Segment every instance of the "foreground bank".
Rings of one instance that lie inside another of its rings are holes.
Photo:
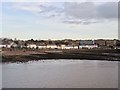
[[[83,59],[92,60],[104,60],[115,61],[119,61],[120,59],[120,51],[116,49],[105,49],[107,50],[103,49],[105,50],[97,49],[90,49],[92,50],[84,49],[84,50],[82,49],[80,50],[40,50],[34,51],[36,50],[31,51],[27,50],[26,51],[24,50],[20,50],[4,51],[2,53],[2,62],[25,62],[33,60],[41,60],[52,59],[50,60],[55,59],[68,59],[66,60],[73,59],[80,59],[85,60]]]

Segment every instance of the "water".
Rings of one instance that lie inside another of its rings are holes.
[[[2,89],[2,64],[0,62],[0,90]]]
[[[104,61],[99,61],[77,60],[65,60],[61,59],[63,60],[50,60],[36,61],[24,63],[18,63],[20,64],[14,63],[7,63],[2,65],[3,70],[2,77],[2,84],[3,88],[117,88],[118,86],[118,62]]]

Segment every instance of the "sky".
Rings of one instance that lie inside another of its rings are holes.
[[[2,37],[10,38],[27,39],[32,39],[30,38],[37,39],[117,39],[118,37],[118,1],[116,0],[106,0],[107,1],[99,0],[90,0],[92,1],[86,0],[65,0],[58,1],[52,0],[34,0],[34,2],[31,0],[20,0],[22,1],[14,0],[2,0],[2,2],[0,6],[0,18],[1,16],[0,20],[0,26],[2,29]]]

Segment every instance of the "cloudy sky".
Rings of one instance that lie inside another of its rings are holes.
[[[99,39],[97,38],[113,39],[118,38],[118,14],[118,2],[115,0],[109,0],[109,2],[106,0],[106,2],[101,0],[102,1],[98,1],[92,0],[91,2],[83,0],[77,0],[73,2],[72,0],[66,1],[62,0],[61,2],[56,2],[54,1],[50,2],[48,1],[46,2],[42,0],[38,1],[30,2],[24,0],[24,1],[17,2],[14,0],[8,1],[10,0],[5,0],[7,1],[2,1],[2,6],[0,6],[2,10],[1,14],[0,15],[2,18],[2,37],[14,38],[23,39],[32,39],[30,38],[37,39],[86,39]]]

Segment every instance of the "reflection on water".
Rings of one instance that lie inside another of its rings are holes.
[[[32,61],[25,63],[18,63],[20,64],[15,63],[3,64],[3,88],[117,88],[118,86],[118,62],[104,61],[99,61],[77,60],[65,60],[61,59],[63,60],[48,60],[36,61],[32,62]]]
[[[2,89],[2,65],[0,61],[0,90]]]

